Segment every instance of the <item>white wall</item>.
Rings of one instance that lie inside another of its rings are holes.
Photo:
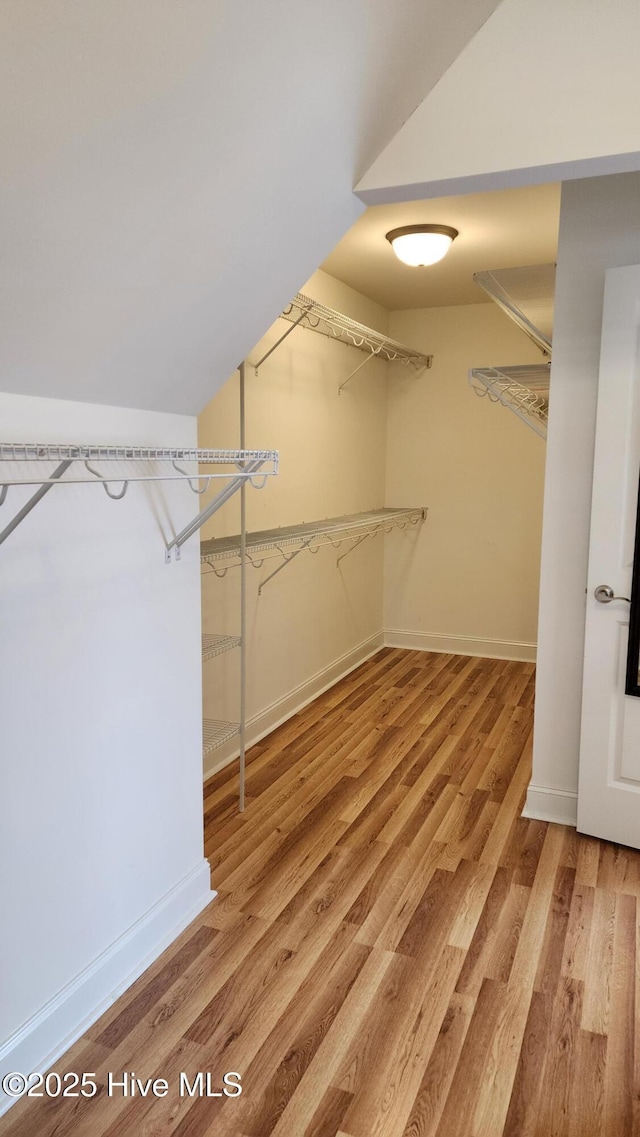
[[[371,166],[356,188],[367,205],[545,182],[640,169],[640,127],[637,110],[640,94],[640,72],[637,65],[637,44],[640,37],[640,7],[633,0],[504,0]]]
[[[384,503],[386,392],[386,362],[372,359],[339,395],[338,386],[365,357],[359,351],[298,327],[254,376],[253,368],[247,367],[247,445],[275,447],[280,451],[280,474],[261,491],[247,490],[247,520],[249,531],[378,508]],[[382,643],[382,537],[364,543],[336,567],[336,560],[349,546],[302,553],[257,595],[259,581],[281,563],[280,559],[266,560],[260,570],[248,569],[248,736],[252,740]],[[205,630],[231,634],[238,631],[239,571],[231,569],[223,580],[208,572],[203,575],[203,617]],[[238,716],[237,658],[233,652],[204,664],[204,704],[207,717],[235,720]],[[236,442],[238,435],[238,378],[235,374],[199,417],[199,444],[219,447]],[[320,271],[303,287],[307,294],[385,332],[388,315],[383,309]],[[207,524],[205,536],[239,532],[238,502],[230,502]],[[290,325],[280,320],[249,355],[255,362]],[[205,769],[211,771],[234,749],[215,751]]]
[[[537,689],[532,783],[527,800],[527,815],[575,822],[575,796],[577,790],[586,587],[597,389],[605,272],[606,268],[640,263],[640,173],[568,182],[562,190],[554,326],[554,348],[543,526]]]
[[[428,519],[414,546],[389,538],[386,545],[384,622],[387,641],[395,645],[509,658],[535,659],[540,542],[545,443],[505,408],[475,396],[468,385],[468,368],[542,361],[541,353],[493,304],[391,312],[390,329],[392,336],[435,356],[432,369],[416,377],[395,366],[390,367],[386,494],[388,505],[427,505]]]
[[[46,0],[4,0],[0,7],[0,148],[3,158],[0,192],[1,296],[0,365],[3,391],[196,414],[361,212],[352,185],[498,4],[498,0],[327,0],[319,4],[296,4],[289,0],[97,0],[59,5]]]
[[[197,540],[190,545],[179,564],[164,564],[164,538],[172,526],[183,526],[198,509],[186,485],[166,482],[161,489],[131,485],[123,501],[110,501],[100,485],[55,487],[0,547],[0,706],[2,931],[0,969],[3,979],[0,1048],[1,1071],[44,1068],[210,899],[208,865],[202,854],[200,600]],[[188,417],[0,394],[1,440],[195,445],[196,421]],[[12,488],[0,512],[1,529],[32,490]],[[0,478],[28,468],[3,463]]]

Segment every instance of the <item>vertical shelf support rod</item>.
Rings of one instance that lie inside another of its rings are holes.
[[[240,549],[240,588],[241,592],[240,605],[240,727],[239,796],[239,811],[243,813],[245,806],[245,736],[246,714],[246,591],[246,483],[244,480],[240,490],[240,522],[241,526]],[[240,425],[240,449],[245,450],[245,360],[239,365]]]

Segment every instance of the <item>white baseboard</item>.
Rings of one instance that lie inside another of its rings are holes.
[[[0,1049],[0,1079],[8,1072],[19,1071],[25,1073],[46,1071],[154,961],[193,919],[209,904],[216,894],[210,887],[210,865],[204,858],[197,866],[95,960],[6,1041]],[[0,1117],[15,1101],[0,1091]]]
[[[384,634],[381,630],[365,640],[281,698],[249,719],[246,726],[246,748],[254,745],[359,666],[384,646]],[[217,749],[205,764],[204,781],[239,757],[238,741],[234,740],[225,746]]]
[[[478,637],[467,637],[391,629],[385,629],[385,646],[441,653],[446,653],[527,662],[535,662],[537,645],[533,643]]]
[[[577,821],[577,793],[561,789],[530,784],[522,816],[531,819],[568,825],[576,827]]]

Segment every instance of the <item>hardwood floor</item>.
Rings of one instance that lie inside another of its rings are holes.
[[[206,849],[219,898],[54,1067],[59,1071],[95,1071],[100,1093],[92,1100],[20,1102],[0,1124],[9,1137],[398,1137],[640,1137],[639,981],[636,968],[640,853],[519,817],[530,769],[534,667],[527,664],[385,649],[251,750],[245,815],[235,813],[237,779],[224,770],[205,786]],[[192,1082],[198,1071],[212,1071],[215,1090],[227,1070],[242,1074],[241,1097],[180,1097],[180,1071]],[[167,1097],[107,1097],[107,1072],[167,1079]]]

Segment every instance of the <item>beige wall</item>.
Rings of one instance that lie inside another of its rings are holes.
[[[435,356],[433,368],[421,375],[374,359],[339,396],[338,385],[362,358],[353,350],[298,328],[261,368],[258,377],[247,367],[247,445],[279,448],[281,473],[262,490],[247,492],[248,529],[258,529],[380,507],[427,505],[427,524],[363,543],[336,568],[336,549],[301,554],[257,595],[258,582],[281,562],[269,559],[260,570],[249,570],[248,659],[248,738],[256,738],[380,644],[384,627],[387,641],[422,648],[521,658],[535,658],[544,442],[505,409],[475,397],[466,382],[469,367],[538,361],[541,353],[491,304],[389,313],[322,272],[305,286],[310,295]],[[238,660],[235,652],[204,664],[205,716],[233,720],[238,716]],[[204,630],[232,633],[238,629],[239,572],[231,569],[222,580],[208,572],[203,579]],[[199,418],[199,445],[235,445],[238,437],[238,379],[234,375]],[[238,501],[228,503],[206,527],[205,537],[239,531]],[[288,325],[280,320],[249,356],[257,361]],[[204,767],[208,773],[234,752],[232,746],[217,751]]]
[[[386,504],[391,505],[427,505],[430,514],[414,546],[389,538],[386,545],[384,623],[388,641],[401,645],[533,659],[535,648],[545,443],[505,408],[476,397],[468,386],[468,368],[541,361],[541,354],[494,305],[480,305],[395,312],[390,317],[391,335],[434,355],[433,369],[416,378],[391,366],[389,379]]]
[[[306,330],[296,329],[255,375],[252,367],[247,367],[246,392],[247,446],[274,447],[280,450],[280,472],[262,491],[247,491],[247,521],[249,530],[292,524],[380,507],[384,501],[386,397],[386,363],[372,359],[340,395],[337,387],[364,357],[356,351]],[[336,559],[347,547],[302,553],[257,595],[258,582],[282,562],[267,560],[261,570],[248,570],[248,709],[250,739],[265,731],[382,642],[382,538],[357,547],[336,569]],[[204,707],[206,717],[236,720],[238,713],[238,652],[204,663]],[[236,372],[199,417],[200,446],[234,446],[238,439],[238,377]],[[222,580],[207,572],[203,578],[204,631],[238,632],[239,571],[232,568]],[[305,287],[311,296],[379,329],[386,330],[387,312],[320,271]],[[205,536],[239,532],[238,500],[230,502],[207,524]],[[279,320],[249,356],[258,360],[289,325]],[[233,751],[232,747],[215,752],[204,768],[209,771]]]

